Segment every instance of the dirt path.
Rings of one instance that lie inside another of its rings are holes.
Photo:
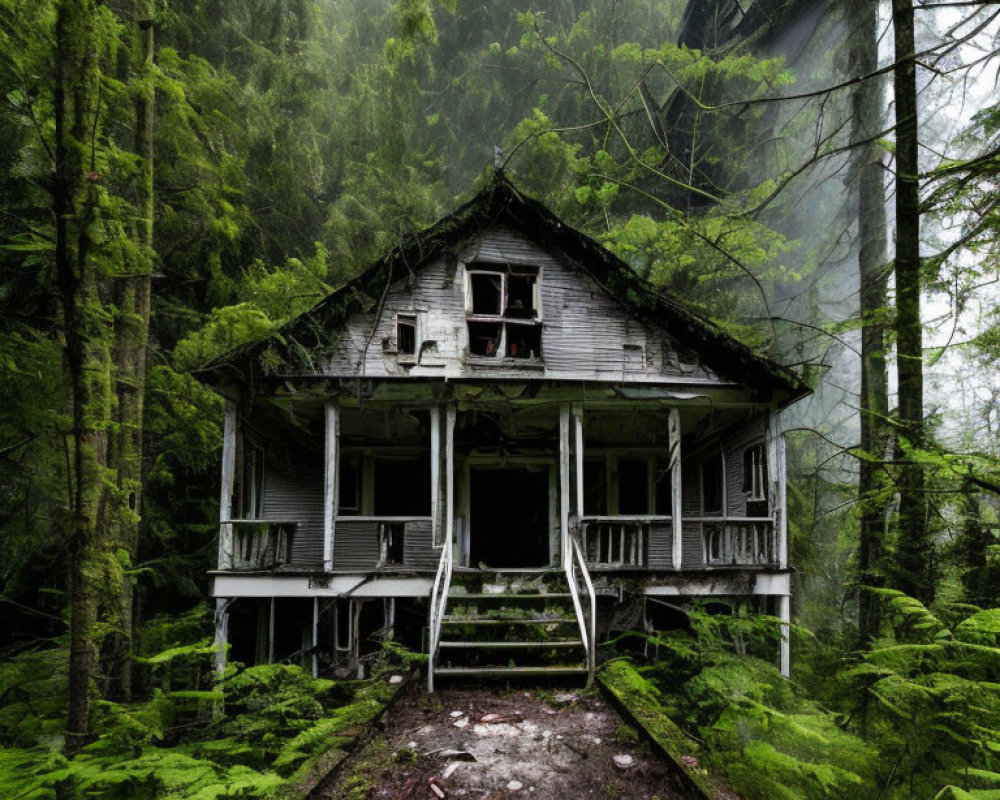
[[[346,764],[337,781],[318,795],[329,800],[439,800],[462,797],[472,800],[581,800],[588,798],[643,800],[684,800],[683,790],[675,786],[668,767],[638,744],[636,734],[597,693],[519,688],[509,690],[488,686],[471,689],[446,689],[431,695],[412,688],[388,714],[385,731]]]

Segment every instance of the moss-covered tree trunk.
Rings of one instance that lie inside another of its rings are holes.
[[[885,351],[885,332],[887,313],[886,221],[882,150],[876,140],[882,127],[882,80],[871,78],[856,85],[852,98],[852,141],[856,143],[853,153],[852,171],[857,194],[859,253],[858,257],[861,334],[860,442],[863,455],[859,463],[858,489],[860,512],[858,578],[862,587],[880,585],[883,580],[881,567],[884,530],[884,500],[881,496],[886,474],[881,461],[885,456],[888,433],[888,394]],[[871,75],[878,68],[878,6],[870,0],[852,0],[849,7],[851,60],[857,75]],[[864,648],[879,629],[879,605],[873,593],[859,591],[859,642]]]
[[[92,257],[97,200],[96,183],[99,179],[93,159],[99,99],[93,0],[62,0],[56,7],[53,58],[55,136],[53,150],[52,208],[55,225],[55,265],[62,310],[62,336],[72,400],[70,441],[68,538],[70,558],[70,652],[67,727],[69,751],[75,750],[89,735],[91,691],[95,662],[95,620],[98,576],[101,571],[100,537],[106,508],[105,476],[109,406],[110,357],[107,324],[100,305],[98,279]]]
[[[132,51],[135,116],[135,152],[139,156],[140,172],[137,177],[135,202],[137,215],[136,238],[138,260],[115,285],[116,318],[114,360],[116,383],[116,407],[114,433],[109,465],[115,478],[117,500],[111,532],[113,544],[128,565],[134,564],[137,556],[142,484],[143,414],[150,313],[152,267],[154,262],[153,235],[154,196],[153,185],[154,82],[153,69],[155,0],[136,0],[132,7]],[[134,611],[133,582],[126,572],[112,603],[112,630],[104,644],[104,663],[109,697],[126,701],[131,696]]]
[[[896,142],[895,265],[898,402],[898,432],[902,443],[897,448],[899,502],[898,535],[893,573],[895,587],[928,604],[935,597],[934,554],[928,533],[924,470],[918,459],[911,456],[909,451],[923,447],[925,438],[924,411],[920,257],[919,253],[920,221],[918,176],[918,122],[913,0],[892,0],[895,53],[893,74],[896,117]]]

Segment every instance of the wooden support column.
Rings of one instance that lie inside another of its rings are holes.
[[[439,407],[435,406],[430,409],[430,460],[431,490],[432,544],[436,545],[444,541],[439,527],[441,523],[440,516],[440,502],[441,492],[440,479],[441,475],[440,464],[441,442],[440,443],[441,416]]]
[[[583,430],[583,408],[579,405],[574,405],[572,410],[574,422],[574,426],[576,477],[576,510],[578,521],[584,516],[585,497],[584,492],[584,453]]]
[[[312,674],[314,679],[318,677],[318,642],[319,620],[319,597],[314,595],[313,602],[312,635],[311,640],[312,655],[311,658]]]
[[[454,430],[457,413],[455,404],[449,404],[446,413],[446,439],[445,443],[446,451],[446,495],[445,536],[443,540],[444,546],[455,547],[454,529],[455,482],[454,477]]]
[[[781,674],[786,678],[790,676],[790,630],[791,614],[790,595],[779,595],[779,605],[778,614],[780,621],[779,666]]]
[[[214,619],[215,624],[214,641],[214,654],[215,668],[218,680],[222,678],[224,673],[227,659],[228,629],[229,616],[228,609],[231,602],[231,598],[216,598],[216,605]]]
[[[329,402],[325,406],[325,452],[324,485],[324,535],[323,554],[324,570],[328,572],[333,569],[334,555],[336,515],[338,510],[339,500],[339,456],[340,410],[336,404]]]
[[[218,569],[223,570],[233,569],[233,530],[231,522],[237,440],[238,410],[235,402],[226,399],[224,421],[221,488],[220,493],[220,525],[218,555]]]
[[[668,430],[669,462],[671,473],[671,506],[672,528],[672,565],[675,570],[681,570],[683,559],[683,505],[681,451],[681,436],[680,413],[678,409],[671,408],[668,415]]]
[[[568,404],[562,404],[560,408],[559,423],[559,456],[560,478],[560,543],[564,567],[568,566],[571,555],[569,544],[568,518],[570,503],[570,408]]]
[[[769,481],[769,490],[771,497],[771,508],[774,521],[774,529],[776,556],[780,570],[788,568],[787,514],[787,475],[785,453],[785,437],[778,424],[778,415],[771,415],[768,430],[768,470],[771,477]]]

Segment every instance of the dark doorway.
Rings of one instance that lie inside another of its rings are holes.
[[[540,468],[473,468],[470,473],[471,479],[470,493],[471,519],[470,566],[483,564],[492,568],[544,567],[549,565],[549,472],[547,466]]]

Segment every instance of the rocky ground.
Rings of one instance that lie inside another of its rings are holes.
[[[669,767],[640,744],[637,736],[598,693],[492,686],[441,690],[430,696],[415,686],[389,711],[384,731],[344,766],[337,781],[318,794],[330,800],[383,800],[465,798],[472,800],[581,800],[588,798],[643,800],[680,800],[688,795],[673,781]]]

